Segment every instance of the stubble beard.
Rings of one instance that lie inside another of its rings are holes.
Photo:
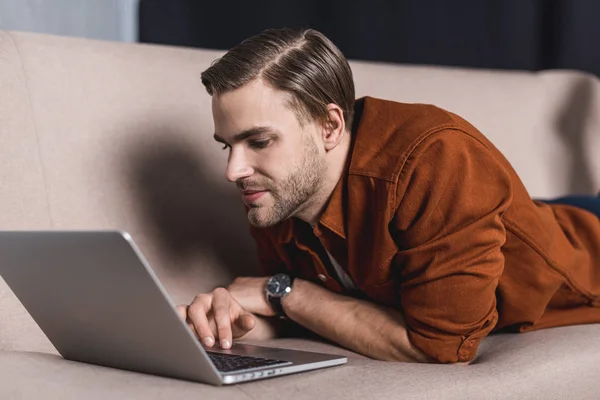
[[[251,206],[248,212],[248,220],[253,226],[261,228],[269,227],[293,216],[306,207],[320,190],[324,181],[326,168],[325,160],[320,157],[315,143],[307,139],[304,149],[304,155],[300,162],[284,180],[275,187],[268,185],[269,192],[273,198],[273,204],[271,207],[259,206]]]

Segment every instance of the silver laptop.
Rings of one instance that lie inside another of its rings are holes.
[[[127,233],[114,231],[74,232],[52,231],[0,231],[0,274],[52,343],[65,359],[152,374],[218,385],[243,382],[344,364],[348,359],[342,356],[247,345],[236,343],[228,350],[206,349],[182,320],[175,307],[140,251]]]

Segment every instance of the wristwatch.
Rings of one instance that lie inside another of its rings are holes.
[[[283,309],[282,302],[283,298],[291,292],[293,284],[294,277],[281,273],[279,273],[271,277],[266,284],[265,291],[268,302],[270,303],[277,316],[281,318],[285,318],[285,313]]]

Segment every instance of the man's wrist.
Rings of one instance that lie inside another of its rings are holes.
[[[272,276],[267,282],[265,288],[265,299],[270,305],[275,315],[281,318],[285,318],[286,316],[282,303],[293,291],[295,278],[294,277],[284,273],[279,273]]]
[[[293,288],[291,292],[281,300],[281,305],[285,314],[288,316],[293,313],[294,305],[301,301],[302,293],[308,281],[298,278],[294,280]]]
[[[252,314],[270,317],[274,315],[274,312],[264,293],[266,283],[269,279],[269,277],[237,277],[232,284],[228,286],[228,289],[233,298],[239,303],[241,307]]]

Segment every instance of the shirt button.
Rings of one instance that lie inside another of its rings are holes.
[[[462,362],[465,361],[470,358],[471,354],[473,351],[474,346],[472,341],[468,339],[465,339],[461,345],[460,345],[458,353],[458,361]]]
[[[318,277],[320,280],[324,282],[327,281],[327,277],[324,275],[323,274],[319,274]]]

